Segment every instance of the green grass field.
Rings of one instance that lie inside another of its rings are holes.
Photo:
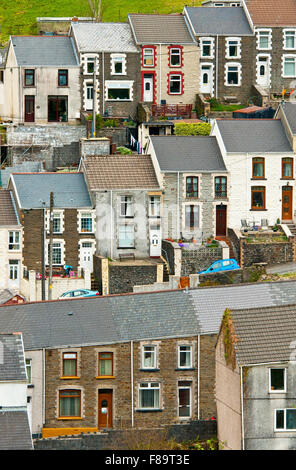
[[[10,35],[21,35],[36,34],[36,18],[51,16],[57,17],[84,16],[91,16],[88,0],[2,0],[0,3],[0,43],[4,44],[8,39]],[[128,13],[173,13],[182,12],[184,5],[199,6],[202,0],[117,0],[102,0],[103,21],[121,22],[126,20]]]

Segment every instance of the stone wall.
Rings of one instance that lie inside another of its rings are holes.
[[[197,439],[205,440],[217,437],[217,422],[214,420],[200,420],[192,421],[187,424],[181,424],[169,426],[162,428],[156,428],[152,430],[132,429],[128,429],[128,437],[126,431],[118,430],[112,430],[107,433],[87,435],[78,435],[77,437],[42,439],[36,439],[34,442],[34,449],[37,450],[123,450],[132,450],[132,443],[138,443],[149,442],[151,435],[160,437],[167,436],[168,439],[174,439],[179,443]]]
[[[208,248],[203,246],[198,250],[188,250],[182,249],[182,261],[181,276],[186,276],[197,273],[202,270],[206,269],[215,261],[222,258],[222,247],[214,248]]]
[[[293,261],[293,245],[291,242],[255,243],[247,243],[246,241],[242,241],[242,266],[247,267],[252,265],[255,263],[267,263],[268,265],[272,265],[280,263],[290,262]]]
[[[235,229],[229,228],[227,229],[228,237],[231,243],[234,256],[235,259],[239,262],[240,262],[240,240],[239,238],[241,234],[240,231],[239,231]]]
[[[149,284],[154,284],[157,280],[157,264],[153,265],[123,265],[121,266],[117,264],[115,265],[109,264],[109,294],[115,294],[133,292],[133,287],[136,285]]]

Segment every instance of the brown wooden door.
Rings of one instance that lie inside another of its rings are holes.
[[[227,206],[225,205],[217,205],[216,208],[216,236],[226,236],[226,220]]]
[[[35,96],[27,96],[29,95],[25,96],[25,122],[34,122],[35,120]]]
[[[285,221],[291,221],[292,219],[292,206],[293,188],[290,186],[285,186],[283,187],[282,188],[282,220]]]
[[[98,401],[98,427],[101,428],[112,428],[113,426],[112,405],[113,395],[113,391],[111,390],[99,390]],[[102,409],[106,409],[108,410],[108,414],[102,412]]]

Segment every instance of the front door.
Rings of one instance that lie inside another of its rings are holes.
[[[216,236],[225,236],[226,234],[226,220],[227,206],[222,204],[216,206]]]
[[[113,419],[112,416],[112,406],[113,390],[106,389],[108,390],[99,390],[98,401],[98,427],[101,428],[112,428]]]
[[[143,95],[143,101],[146,102],[153,102],[153,76],[149,75],[144,75],[143,84],[143,90],[144,88]]]
[[[160,226],[151,226],[150,229],[150,257],[160,257],[161,255],[161,243]]]
[[[93,83],[86,83],[86,91],[85,108],[87,110],[92,110],[93,108]]]
[[[213,70],[212,65],[201,65],[201,79],[200,92],[204,94],[212,94],[213,73]]]
[[[292,221],[292,206],[293,188],[290,186],[285,186],[283,187],[282,188],[282,221]]]
[[[29,95],[25,96],[25,122],[34,122],[35,120],[35,96],[32,95],[28,96]]]
[[[90,242],[82,242],[80,252],[80,264],[83,269],[87,269],[91,274],[93,271],[93,254],[92,243]]]
[[[262,57],[258,57],[257,64],[257,83],[263,87],[269,87],[270,75],[270,70],[269,57],[265,56]]]
[[[20,280],[20,268],[19,264],[20,264],[19,260],[9,260],[9,271],[8,288],[17,289],[19,288]]]

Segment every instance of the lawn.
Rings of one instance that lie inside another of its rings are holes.
[[[10,35],[21,35],[36,34],[36,18],[51,16],[56,17],[87,16],[91,16],[88,0],[50,0],[2,0],[0,3],[0,43],[4,44],[8,39]],[[108,22],[122,22],[126,21],[128,13],[173,13],[182,12],[184,5],[199,6],[202,0],[116,0],[102,0],[103,21]]]

